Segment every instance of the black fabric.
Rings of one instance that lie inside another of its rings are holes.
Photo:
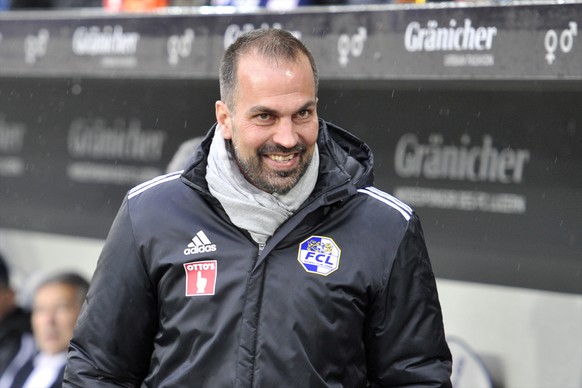
[[[9,281],[10,276],[9,275],[9,271],[4,259],[1,253],[0,254],[0,289],[2,288],[6,288],[10,286]]]
[[[1,376],[19,351],[21,344],[21,338],[24,333],[31,333],[30,314],[21,308],[17,308],[0,322],[0,374]]]

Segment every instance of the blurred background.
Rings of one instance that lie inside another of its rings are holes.
[[[376,185],[414,206],[421,218],[438,285],[447,334],[455,356],[454,382],[456,387],[582,387],[582,38],[579,33],[582,15],[582,1],[463,2],[341,0],[107,0],[0,0],[0,251],[8,262],[21,307],[30,305],[31,284],[48,272],[75,270],[90,279],[109,228],[127,189],[165,172],[180,145],[204,134],[214,122],[214,103],[219,97],[217,74],[222,53],[241,31],[272,26],[289,30],[311,47],[321,74],[318,115],[355,133],[370,145],[375,155]]]

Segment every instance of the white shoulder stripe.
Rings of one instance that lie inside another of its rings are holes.
[[[155,182],[177,174],[180,175],[184,171],[182,170],[174,172],[167,174],[158,176],[140,184],[132,188],[129,192],[137,191],[143,187],[150,185]]]
[[[145,182],[131,189],[128,194],[128,200],[135,196],[149,189],[150,188],[158,185],[172,180],[177,179],[181,176],[183,170],[177,171],[170,174],[162,175]]]
[[[412,210],[410,207],[394,197],[371,186],[363,189],[358,189],[358,192],[366,194],[388,205],[401,213],[404,218],[408,221],[410,220],[412,214]]]
[[[413,212],[413,209],[409,206],[397,198],[372,186],[366,187],[366,189],[367,189],[381,196],[382,196],[391,201],[395,204],[401,207],[411,213]]]

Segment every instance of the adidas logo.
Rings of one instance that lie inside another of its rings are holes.
[[[188,246],[184,251],[184,255],[191,255],[201,253],[213,252],[216,251],[216,245],[211,243],[211,242],[202,230],[201,230],[194,236]]]

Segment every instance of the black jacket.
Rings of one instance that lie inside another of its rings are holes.
[[[246,232],[233,225],[216,199],[210,195],[205,179],[207,154],[213,131],[204,139],[189,168],[181,174],[168,174],[132,189],[124,200],[101,255],[70,349],[64,386],[217,387],[309,387],[450,386],[451,357],[444,336],[440,306],[419,219],[406,205],[372,187],[372,155],[368,146],[340,128],[320,120],[319,148],[320,172],[316,188],[302,207],[277,230],[264,247],[259,247]]]
[[[16,308],[0,322],[0,377],[2,375],[19,351],[21,346],[21,339],[24,334],[31,333],[31,329],[30,314],[22,309],[20,308]]]

